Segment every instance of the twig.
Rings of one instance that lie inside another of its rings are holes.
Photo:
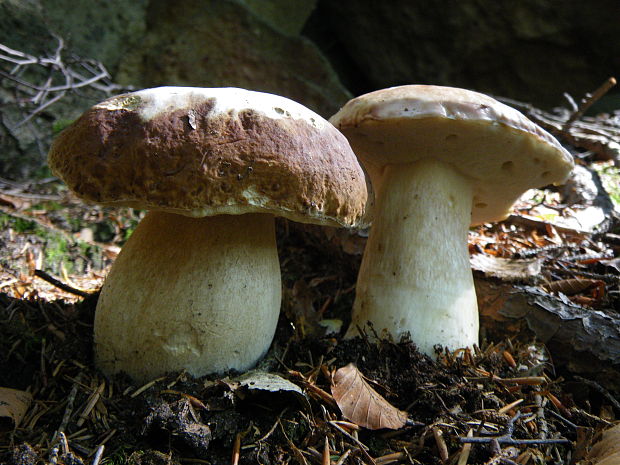
[[[595,381],[584,378],[580,376],[575,376],[575,380],[576,379],[584,383],[593,388],[607,398],[617,411],[620,412],[620,402],[603,387]]]
[[[366,459],[373,465],[377,465],[374,459],[370,455],[368,451],[368,447],[364,444],[358,439],[354,436],[350,434],[337,424],[332,421],[327,422],[335,428],[342,434],[353,441],[357,445],[359,446],[360,450]]]
[[[331,465],[329,440],[327,436],[325,436],[324,447],[322,455],[322,465]]]
[[[560,414],[551,409],[550,409],[546,411],[559,420],[572,428],[576,430],[580,427],[564,417]]]
[[[60,37],[53,35],[57,42],[56,46],[49,56],[42,56],[36,57],[0,44],[0,64],[9,63],[11,69],[0,69],[0,77],[3,81],[2,86],[14,93],[14,98],[10,101],[3,102],[3,106],[10,105],[16,107],[21,114],[19,122],[9,129],[15,129],[23,125],[52,105],[60,100],[69,92],[76,92],[84,88],[89,88],[104,93],[107,98],[115,91],[126,90],[110,81],[110,74],[102,63],[92,60],[85,59],[72,54],[67,55],[64,40]],[[26,68],[36,76],[40,76],[40,82],[30,82],[22,77]],[[72,68],[80,67],[79,71]],[[8,127],[7,123],[2,124]]]
[[[65,96],[66,92],[61,92],[49,100],[46,101],[41,104],[18,123],[12,129],[16,129],[32,119],[35,116],[46,108],[55,103]]]
[[[102,457],[105,447],[104,445],[99,445],[95,453],[93,458],[92,465],[99,465],[99,463]]]
[[[612,122],[603,121],[587,117],[574,121],[569,127],[565,128],[570,111],[563,108],[552,114],[535,108],[529,104],[506,98],[500,98],[500,100],[524,112],[532,120],[547,130],[575,147],[581,148],[598,155],[598,159],[614,160],[616,165],[620,165],[620,144],[616,143],[620,135],[620,127]]]
[[[145,384],[141,387],[139,388],[130,395],[130,398],[134,398],[136,397],[153,386],[157,383],[165,379],[166,379],[165,375],[164,377],[160,377],[153,380]]]
[[[440,429],[436,427],[432,427],[432,431],[442,463],[445,464],[448,462],[449,456],[447,446],[443,437],[443,433]]]
[[[504,414],[515,407],[523,402],[524,400],[525,399],[521,398],[513,402],[504,406],[498,410],[499,415],[500,414]]]
[[[597,89],[591,94],[586,94],[585,98],[581,101],[577,110],[573,112],[566,122],[564,124],[562,128],[563,131],[568,131],[574,122],[583,116],[583,115],[591,105],[597,101],[611,89],[616,84],[616,80],[614,77],[610,77]]]
[[[349,448],[342,454],[338,460],[335,465],[343,465],[345,461],[351,453],[353,449]]]
[[[86,298],[92,296],[93,294],[88,292],[77,289],[62,282],[58,280],[42,270],[37,269],[34,271],[34,275],[42,279],[64,291],[70,293]]]
[[[539,431],[539,439],[547,439],[548,433],[548,427],[545,416],[544,400],[540,392],[537,392],[534,397],[535,398],[535,402],[537,406],[537,423]]]
[[[277,418],[275,422],[268,432],[263,436],[256,441],[256,443],[260,443],[263,442],[268,439],[268,438],[275,430],[283,415],[286,411],[289,408],[284,408],[280,413]]]
[[[104,390],[105,386],[105,382],[102,382],[96,391],[93,392],[84,409],[80,415],[76,423],[77,427],[81,427],[89,416],[91,412],[100,398]]]
[[[59,439],[61,446],[63,455],[67,455],[69,452],[69,448],[66,436],[64,432],[60,432],[59,435]]]
[[[292,449],[293,453],[299,462],[303,465],[308,465],[308,462],[302,452],[291,440],[286,433],[285,429],[280,420],[278,420],[278,424],[282,433],[290,448]]]
[[[231,465],[238,465],[240,453],[241,443],[241,433],[237,433],[234,440],[233,445],[232,456],[231,461]]]
[[[472,444],[470,443],[464,443],[458,459],[457,465],[467,465],[472,446]],[[467,434],[467,438],[469,438],[473,437],[473,429],[469,429],[468,433]]]
[[[485,443],[489,444],[495,442],[500,445],[506,444],[507,445],[546,445],[555,444],[570,445],[571,441],[567,439],[513,439],[512,436],[516,422],[523,414],[519,411],[508,423],[504,434],[500,436],[480,437],[459,437],[460,443],[469,443],[476,444]]]
[[[407,457],[404,452],[397,452],[393,453],[387,454],[386,455],[379,457],[376,458],[375,461],[378,465],[387,465],[392,463],[401,461]]]

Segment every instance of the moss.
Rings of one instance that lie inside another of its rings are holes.
[[[47,227],[33,220],[0,212],[0,230],[6,230],[10,228],[19,235],[26,236],[26,240],[32,243],[41,244],[44,257],[45,270],[58,274],[64,268],[70,273],[82,270],[89,263],[98,268],[103,266],[103,255],[100,247],[80,240],[62,231]],[[11,265],[18,268],[22,266],[15,263]]]
[[[606,163],[596,163],[591,166],[596,170],[600,177],[604,187],[613,203],[616,210],[620,212],[620,168],[614,166],[613,162]]]
[[[33,220],[28,220],[21,218],[15,218],[10,224],[12,229],[19,233],[34,233],[37,228],[37,223]]]
[[[66,239],[58,235],[52,235],[51,237],[47,238],[46,245],[44,249],[45,259],[46,264],[56,271],[61,268],[64,263],[65,268],[70,274],[73,270],[73,261],[69,260],[65,260],[69,257],[69,246]]]
[[[59,118],[53,123],[52,128],[53,135],[56,135],[69,126],[74,122],[74,119],[64,118]]]
[[[48,212],[53,211],[57,211],[62,210],[66,207],[55,201],[43,201],[45,202],[40,202],[33,205],[24,211],[29,211],[44,210]]]

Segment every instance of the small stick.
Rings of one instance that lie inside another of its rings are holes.
[[[609,400],[611,404],[615,407],[618,412],[620,412],[620,402],[612,395],[606,389],[596,382],[579,376],[575,376],[575,380],[576,379],[582,382],[595,389]]]
[[[114,435],[117,431],[117,429],[111,429],[108,434],[100,441],[100,445],[102,446],[106,444]]]
[[[586,98],[582,99],[578,108],[569,118],[564,124],[561,131],[568,131],[570,127],[577,119],[581,118],[587,109],[589,109],[591,105],[597,101],[604,95],[616,84],[616,80],[614,77],[610,77],[597,89],[591,94],[586,94]]]
[[[329,440],[327,436],[325,438],[325,442],[322,457],[322,465],[331,465]]]
[[[333,423],[352,430],[360,430],[361,428],[360,426],[354,423],[348,422],[350,421],[338,420],[332,420]]]
[[[532,445],[541,444],[545,445],[556,444],[569,445],[573,443],[567,439],[513,439],[512,436],[516,421],[523,415],[520,411],[512,418],[511,418],[506,428],[506,432],[502,436],[479,437],[459,437],[460,443],[470,443],[475,444],[486,443],[502,445],[502,444],[513,445]]]
[[[507,384],[530,385],[539,385],[548,383],[546,377],[531,376],[529,377],[501,378],[497,379],[493,379],[503,384]]]
[[[547,439],[548,433],[548,427],[545,416],[544,400],[540,392],[537,392],[534,397],[535,398],[535,402],[537,406],[537,420],[539,431],[539,435],[540,439]]]
[[[335,465],[343,465],[345,461],[351,453],[352,449],[349,448],[341,455],[339,459],[336,463]]]
[[[368,447],[362,443],[359,439],[345,431],[343,428],[336,424],[331,421],[327,422],[339,431],[339,432],[355,442],[360,448],[361,452],[368,461],[373,465],[377,465],[374,459],[370,455],[368,451]],[[355,435],[357,432],[357,430],[354,430]]]
[[[407,457],[404,452],[396,452],[394,453],[389,454],[379,457],[378,456],[375,460],[377,464],[378,465],[385,465],[403,460],[403,459],[408,458]]]
[[[79,428],[82,426],[88,417],[98,401],[105,387],[105,382],[102,382],[98,388],[91,396],[84,409],[80,415],[76,424]]]
[[[359,446],[360,446],[362,450],[367,451],[368,447],[362,443],[360,442],[358,438],[349,433],[341,427],[334,421],[329,421],[328,423],[338,430],[339,432],[354,442]],[[357,430],[354,430],[355,434]]]
[[[36,269],[34,272],[35,276],[40,278],[58,288],[66,292],[86,298],[92,296],[93,294],[88,292],[77,289],[62,282],[42,270]]]
[[[511,403],[504,406],[498,410],[499,415],[500,414],[503,414],[507,412],[518,405],[522,403],[525,400],[522,398],[519,399]]]
[[[238,465],[240,453],[241,443],[241,433],[237,433],[234,440],[232,453],[231,464],[232,465]]]
[[[56,431],[59,433],[67,429],[67,425],[69,424],[69,420],[73,411],[73,406],[82,375],[82,373],[78,373],[76,377],[68,397],[67,398],[67,407],[65,408],[65,412],[60,423],[60,425]]]
[[[576,430],[578,429],[578,426],[558,413],[550,409],[547,412],[561,421],[572,428]]]
[[[264,441],[274,432],[284,413],[286,412],[287,408],[284,408],[280,413],[277,418],[276,421],[268,432],[262,437],[256,441],[256,443],[260,443]]]
[[[163,380],[167,378],[165,376],[163,377],[157,378],[147,383],[141,387],[139,388],[130,395],[130,398],[134,398],[136,397],[153,386],[158,382]]]
[[[63,454],[63,455],[67,455],[69,452],[69,448],[67,440],[65,433],[61,431],[59,434],[60,442],[62,448]]]
[[[99,445],[94,455],[93,460],[91,465],[99,465],[100,460],[101,460],[105,447],[104,445]]]
[[[472,446],[472,444],[470,443],[464,443],[457,463],[457,465],[467,465]],[[467,438],[472,438],[473,436],[473,429],[470,428],[467,434]]]
[[[439,453],[442,463],[447,464],[449,457],[447,446],[443,437],[443,433],[440,429],[436,427],[432,427],[432,431]]]

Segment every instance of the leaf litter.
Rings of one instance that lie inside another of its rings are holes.
[[[274,344],[255,372],[240,378],[236,372],[193,379],[181,371],[138,386],[122,375],[106,380],[93,365],[92,326],[98,290],[113,259],[142,214],[128,209],[105,209],[81,204],[55,184],[0,184],[3,252],[0,278],[0,386],[26,392],[33,398],[16,428],[3,426],[0,432],[0,464],[196,464],[291,463],[316,464],[576,464],[583,463],[601,431],[610,427],[620,416],[620,353],[617,349],[620,312],[618,259],[620,247],[620,221],[605,201],[605,189],[582,198],[553,188],[535,192],[516,206],[507,221],[470,230],[469,244],[479,297],[483,335],[480,347],[453,353],[439,350],[437,362],[419,353],[411,341],[383,341],[377,345],[368,336],[344,341],[337,330],[348,325],[356,275],[366,235],[278,221],[278,236],[284,284],[284,302]],[[581,163],[587,169],[616,153],[602,145],[588,145],[581,118],[568,131],[578,130]],[[605,212],[604,220],[589,229],[568,219],[591,205]],[[618,127],[614,116],[586,124]],[[59,255],[48,252],[60,236],[63,240]],[[348,396],[361,401],[362,409],[342,401]],[[395,417],[392,430],[377,417]],[[38,271],[69,286],[64,291]],[[556,122],[556,115],[535,114]],[[88,292],[87,298],[77,295],[75,290]]]

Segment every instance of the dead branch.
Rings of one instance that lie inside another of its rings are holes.
[[[58,44],[51,54],[38,57],[0,44],[0,86],[9,91],[13,96],[13,100],[2,104],[2,106],[14,106],[20,110],[21,118],[15,123],[10,125],[4,122],[10,133],[26,123],[50,106],[62,99],[69,92],[75,92],[79,89],[88,87],[107,96],[127,90],[112,82],[110,75],[103,64],[95,60],[85,59],[67,52],[62,37],[54,36]]]
[[[591,107],[591,105],[600,99],[604,95],[614,86],[616,85],[616,80],[614,77],[610,77],[597,89],[592,94],[588,94],[582,99],[581,103],[565,123],[563,127],[563,131],[568,131],[573,123],[584,115],[585,111]]]
[[[62,282],[51,276],[43,270],[37,270],[33,273],[38,277],[57,287],[62,290],[85,298],[94,295],[91,293],[87,292],[77,289]]]
[[[547,445],[554,444],[571,445],[571,440],[561,438],[557,439],[516,439],[512,437],[517,420],[523,415],[519,410],[515,416],[510,419],[504,433],[500,436],[476,437],[459,437],[460,443],[496,443],[500,445],[540,445],[542,444]]]
[[[584,117],[583,115],[588,108],[598,100],[616,84],[616,79],[611,77],[591,94],[586,94],[578,106],[571,97],[567,96],[571,109],[557,108],[552,113],[543,111],[530,104],[506,98],[498,98],[503,102],[523,112],[532,120],[556,136],[569,144],[596,154],[598,159],[605,160],[613,160],[616,166],[620,166],[620,125],[617,121],[618,118],[600,118]]]

